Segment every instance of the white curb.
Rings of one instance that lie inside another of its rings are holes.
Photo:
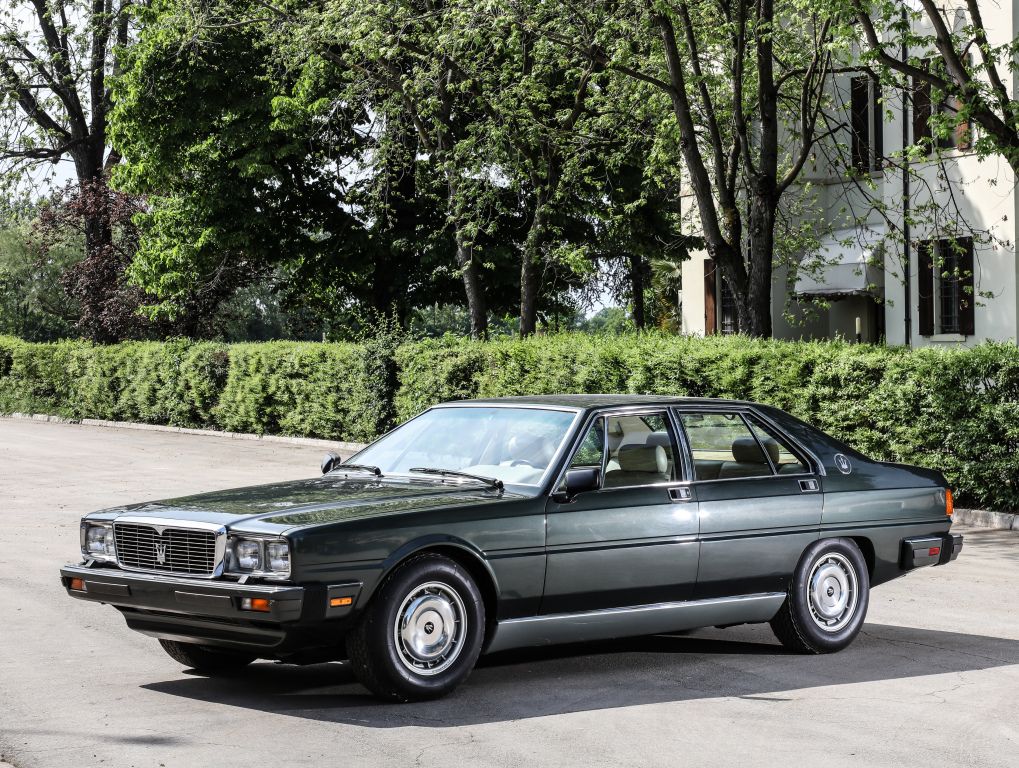
[[[1019,534],[1019,514],[982,510],[961,509],[955,508],[953,515],[953,521],[962,524],[1001,530],[1010,530]]]

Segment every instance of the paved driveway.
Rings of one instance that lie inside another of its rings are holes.
[[[875,590],[865,631],[849,650],[830,657],[786,655],[766,627],[747,627],[503,655],[486,659],[462,689],[448,699],[424,705],[382,705],[371,700],[342,663],[295,668],[259,662],[241,679],[213,680],[186,673],[159,649],[155,641],[129,631],[114,609],[67,599],[57,579],[57,566],[77,556],[79,514],[105,505],[317,474],[321,449],[196,436],[0,420],[0,757],[18,766],[150,766],[274,768],[278,766],[784,766],[900,765],[1019,766],[1019,535],[970,529],[961,559],[947,568],[928,569]]]

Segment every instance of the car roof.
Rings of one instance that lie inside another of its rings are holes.
[[[754,405],[745,401],[713,398],[698,398],[663,395],[609,394],[557,394],[555,395],[520,396],[465,400],[441,403],[442,407],[489,405],[503,405],[561,407],[580,409],[589,409],[649,405]]]

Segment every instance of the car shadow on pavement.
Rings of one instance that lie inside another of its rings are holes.
[[[465,685],[449,697],[428,703],[396,705],[378,702],[356,682],[346,662],[299,667],[266,663],[254,664],[239,676],[212,679],[192,674],[179,679],[144,685],[146,689],[178,697],[315,720],[382,728],[474,725],[575,712],[717,697],[748,697],[779,701],[793,697],[798,689],[847,684],[888,681],[993,668],[1019,663],[1019,640],[869,623],[850,648],[834,655],[805,656],[788,653],[775,641],[766,625],[704,630],[684,635],[669,635],[500,653],[483,658]]]

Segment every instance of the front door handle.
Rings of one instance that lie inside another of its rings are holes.
[[[688,487],[677,487],[675,488],[670,488],[669,492],[671,500],[678,502],[686,502],[692,500],[692,490]]]
[[[799,481],[799,485],[801,492],[817,492],[819,488],[818,480],[810,478],[812,479],[803,479]]]

